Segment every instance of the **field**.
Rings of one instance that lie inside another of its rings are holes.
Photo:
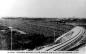
[[[52,19],[44,19],[46,18],[39,20],[34,19],[36,20],[33,19],[26,19],[28,18],[24,19],[26,18],[22,19],[19,18],[15,19],[4,19],[2,23],[1,21],[1,23],[7,26],[11,26],[15,28],[25,32],[28,33],[33,33],[44,34],[46,36],[57,36],[57,37],[63,34],[68,31],[72,28],[75,26],[64,24],[66,23],[61,23],[57,24],[56,22],[52,22],[51,23]],[[53,21],[55,20],[54,18]]]
[[[11,49],[12,48],[12,49],[13,50],[18,50],[31,49],[31,50],[37,47],[49,44],[54,42],[55,39],[59,37],[63,34],[67,32],[73,28],[73,27],[77,26],[81,26],[85,27],[85,22],[83,25],[83,21],[82,21],[78,19],[77,20],[73,19],[72,20],[68,19],[64,19],[50,18],[23,18],[19,17],[21,18],[4,18],[1,20],[0,21],[0,25],[3,25],[1,26],[0,26],[0,30],[5,29],[3,30],[7,30],[4,32],[4,36],[5,35],[7,36],[3,38],[5,39],[6,37],[7,41],[6,44],[7,42],[7,44],[5,48],[2,49],[6,49],[8,48],[6,48],[7,46],[10,51]],[[20,30],[26,33],[27,34],[23,34],[16,32],[18,31],[14,31],[12,32],[7,29],[7,27],[12,27],[18,30]],[[10,46],[11,40],[12,42],[12,47],[11,48],[11,44]],[[12,40],[11,39],[11,32],[12,34]],[[3,34],[2,31],[1,33]],[[2,27],[3,26],[5,27]],[[3,48],[0,48],[1,49]]]

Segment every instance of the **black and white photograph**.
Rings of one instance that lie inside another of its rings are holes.
[[[64,52],[66,51],[71,52],[75,51],[78,52],[83,51],[83,54],[86,50],[86,0],[0,0],[0,51],[17,51],[38,52],[56,52],[60,51]]]

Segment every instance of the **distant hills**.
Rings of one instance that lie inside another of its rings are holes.
[[[3,17],[1,18],[8,19],[17,19],[26,20],[39,21],[45,21],[56,22],[60,22],[64,23],[69,22],[75,22],[86,23],[86,18],[49,18],[43,17],[45,18],[41,17]]]

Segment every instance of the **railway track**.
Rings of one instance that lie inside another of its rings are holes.
[[[70,50],[70,49],[75,47],[80,44],[80,41],[84,39],[86,36],[84,34],[86,33],[84,28],[82,27],[77,26],[68,32],[64,34],[58,38],[56,39],[54,43],[46,46],[43,46],[33,50],[34,51],[66,51]]]

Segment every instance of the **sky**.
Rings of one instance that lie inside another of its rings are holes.
[[[4,16],[13,17],[86,17],[86,0],[0,0],[0,17],[6,17]]]

